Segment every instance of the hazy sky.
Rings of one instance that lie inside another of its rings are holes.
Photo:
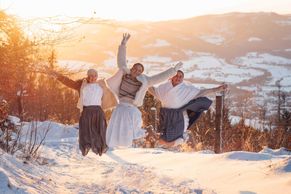
[[[8,13],[22,17],[36,17],[61,15],[68,16],[82,16],[121,20],[149,20],[153,21],[175,19],[187,18],[199,15],[212,14],[231,12],[257,12],[261,11],[268,12],[276,12],[282,14],[291,13],[291,0],[0,0],[0,7]]]

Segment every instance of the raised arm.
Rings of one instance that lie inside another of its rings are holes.
[[[155,75],[151,76],[148,77],[148,86],[150,87],[154,85],[164,81],[175,75],[177,71],[181,68],[183,64],[182,62],[178,62],[175,66],[175,67],[170,68],[165,71]]]
[[[227,89],[227,84],[223,84],[217,87],[208,89],[204,89],[200,90],[200,91],[197,95],[196,97],[201,97],[206,96],[213,93],[224,91]]]
[[[130,35],[131,34],[125,33],[123,34],[123,38],[121,42],[121,43],[118,48],[117,60],[118,68],[121,69],[127,68],[126,55],[126,46],[128,39],[129,41]]]

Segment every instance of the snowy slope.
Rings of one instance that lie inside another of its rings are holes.
[[[232,193],[276,193],[287,194],[291,189],[291,153],[283,149],[273,150],[266,148],[259,153],[241,152],[232,152],[220,154],[215,154],[210,151],[195,152],[187,153],[175,152],[159,149],[149,149],[137,148],[119,149],[108,151],[104,156],[100,157],[90,152],[86,157],[82,157],[78,149],[77,134],[73,131],[72,133],[62,132],[65,128],[60,124],[53,123],[53,131],[48,136],[48,141],[41,151],[43,158],[40,162],[31,162],[25,163],[20,159],[14,157],[3,153],[1,154],[0,173],[1,193],[16,193],[149,193]],[[74,130],[72,125],[70,130]],[[9,182],[10,187],[6,186]],[[65,134],[69,134],[67,138]]]

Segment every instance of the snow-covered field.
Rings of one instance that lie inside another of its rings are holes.
[[[200,39],[208,43],[216,45],[220,45],[224,43],[225,39],[223,36],[219,35],[203,35],[199,36]]]
[[[246,67],[264,69],[268,71],[272,74],[272,79],[266,84],[273,85],[274,85],[277,80],[281,79],[286,80],[281,84],[284,86],[291,86],[290,78],[291,72],[291,59],[286,58],[278,56],[270,55],[272,54],[264,53],[251,52],[246,54],[246,56],[241,57],[234,59],[234,63],[242,65]]]
[[[271,73],[271,77],[266,84],[269,85],[274,85],[276,81],[282,78],[281,84],[289,90],[291,87],[291,59],[286,58],[265,53],[258,53],[254,52],[248,53],[244,56],[238,57],[230,62],[211,53],[194,52],[190,50],[186,50],[182,51],[188,56],[188,59],[180,60],[185,63],[182,69],[186,74],[186,78],[210,79],[220,82],[226,82],[234,84],[237,84],[243,81],[249,80],[258,76],[264,75],[265,70]],[[157,73],[157,70],[161,71],[174,64],[175,63],[170,56],[162,56],[157,55],[153,56],[145,56],[141,58],[135,57],[128,57],[129,66],[136,62],[140,62],[144,64],[147,72],[150,75]],[[74,70],[86,69],[96,67],[96,64],[80,61],[60,60],[59,64],[64,67]],[[116,55],[112,52],[107,51],[109,58],[104,61],[104,67],[110,67],[116,70]],[[100,71],[104,73],[104,68]]]
[[[225,82],[235,84],[239,83],[245,80],[248,80],[256,76],[264,75],[262,71],[257,70],[231,64],[227,63],[224,59],[218,57],[210,53],[196,53],[187,60],[183,61],[184,62],[183,69],[186,73],[186,78],[195,78],[208,79],[210,78],[219,82]]]
[[[144,46],[144,48],[161,47],[166,47],[171,45],[168,41],[160,39],[156,39],[155,42]]]
[[[248,40],[248,42],[258,42],[262,41],[262,39],[257,37],[250,37]]]
[[[211,151],[207,150],[199,152],[176,152],[159,149],[127,148],[111,150],[100,157],[90,152],[85,158],[81,155],[78,149],[77,137],[78,131],[72,126],[67,126],[57,123],[51,123],[47,122],[39,123],[40,128],[52,127],[48,135],[48,140],[41,150],[42,162],[24,162],[20,159],[5,153],[0,153],[1,160],[0,165],[0,193],[123,193],[186,193],[205,194],[209,193],[250,194],[258,193],[269,194],[277,193],[284,194],[290,193],[291,187],[291,153],[283,149],[273,150],[266,148],[259,153],[243,152],[232,152],[220,154],[215,154]]]

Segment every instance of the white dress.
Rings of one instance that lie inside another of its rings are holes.
[[[111,148],[118,147],[131,147],[132,145],[132,140],[137,139],[145,136],[145,131],[142,127],[142,117],[141,113],[137,107],[129,103],[121,102],[121,103],[117,105],[111,116],[108,127],[107,126],[106,139],[107,146]]]

